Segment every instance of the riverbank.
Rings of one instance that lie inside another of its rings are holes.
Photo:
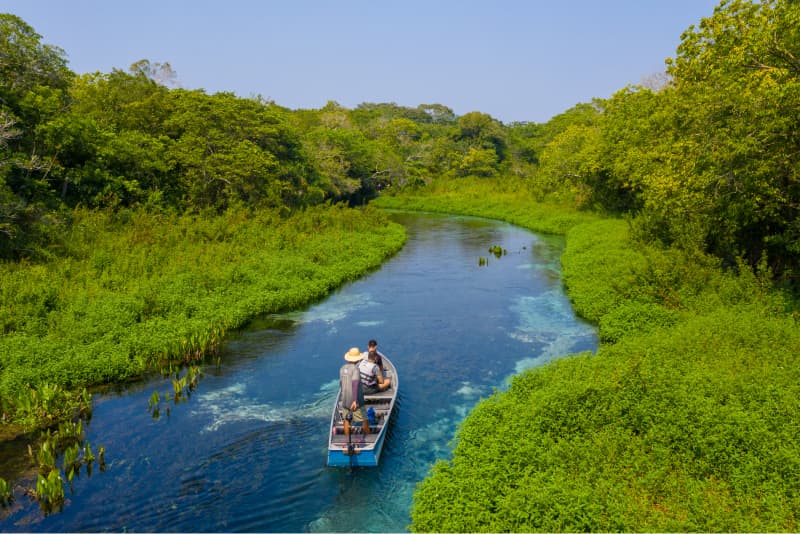
[[[0,338],[0,394],[4,433],[9,435],[67,417],[70,402],[79,398],[78,392],[86,386],[127,381],[166,366],[200,360],[214,354],[227,332],[242,326],[257,315],[301,307],[328,294],[331,290],[375,268],[403,246],[405,231],[375,210],[325,206],[306,209],[287,218],[269,210],[255,213],[231,210],[219,216],[149,214],[139,210],[112,214],[77,209],[59,250],[54,250],[50,260],[39,264],[6,262],[0,265],[1,322],[3,334]]]
[[[486,398],[470,413],[459,430],[452,460],[437,463],[415,494],[411,529],[422,531],[796,531],[800,501],[800,444],[795,440],[800,423],[800,368],[796,348],[800,342],[800,328],[785,299],[771,289],[768,280],[743,269],[739,275],[720,270],[712,258],[687,256],[675,250],[646,246],[631,239],[628,223],[532,202],[522,189],[496,190],[495,183],[461,183],[459,189],[379,198],[376,206],[476,215],[504,220],[539,232],[564,233],[568,244],[562,259],[564,283],[577,313],[597,324],[602,344],[596,354],[578,354],[517,376],[508,391]],[[503,440],[483,431],[487,427],[507,429]]]

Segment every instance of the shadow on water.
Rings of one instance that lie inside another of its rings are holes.
[[[170,382],[159,378],[98,397],[86,439],[106,445],[108,467],[102,475],[77,479],[61,513],[43,517],[31,503],[19,502],[0,519],[2,531],[152,531],[375,532],[407,530],[413,491],[436,460],[449,458],[456,426],[479,400],[506,386],[513,374],[571,352],[595,349],[597,342],[593,328],[576,318],[562,290],[558,259],[564,244],[562,239],[538,236],[506,224],[472,218],[397,213],[392,216],[407,227],[408,240],[403,250],[376,271],[304,310],[259,318],[223,344],[220,367],[208,366],[190,399],[156,421],[146,409],[151,392],[170,388]],[[344,353],[353,345],[365,349],[369,338],[378,338],[379,348],[396,364],[402,387],[379,467],[348,469],[326,467],[328,427]],[[495,244],[508,251],[481,268],[476,260]]]

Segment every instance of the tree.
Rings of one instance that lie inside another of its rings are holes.
[[[235,199],[253,207],[269,207],[303,205],[310,186],[307,178],[311,174],[299,135],[286,119],[284,110],[258,99],[241,99],[229,93],[219,93],[210,96],[200,91],[173,90],[170,94],[173,101],[174,112],[163,125],[171,140],[168,156],[177,173],[178,187],[183,193],[183,207],[213,207],[224,209]],[[318,197],[316,190],[310,196]]]
[[[770,0],[757,3],[735,0],[722,2],[710,17],[685,32],[675,58],[667,63],[675,89],[672,121],[684,134],[669,161],[672,179],[677,184],[669,194],[650,187],[650,206],[658,210],[658,198],[677,198],[681,209],[669,219],[676,222],[688,216],[699,218],[705,248],[731,261],[743,254],[754,266],[766,252],[776,273],[787,272],[800,264],[800,226],[797,222],[800,214],[800,137],[794,120],[800,95],[800,3],[788,0]]]
[[[556,194],[562,196],[577,197],[579,203],[589,203],[593,195],[592,185],[596,185],[601,168],[599,147],[601,135],[599,105],[580,104],[554,118],[541,128],[537,144],[544,143],[537,151],[539,166],[538,171],[533,179],[533,188],[540,197]]]
[[[67,87],[73,75],[67,67],[64,51],[52,45],[42,44],[40,35],[30,26],[17,16],[10,14],[0,14],[0,87],[0,102],[13,109],[19,100],[29,91],[37,86],[45,86],[63,89]]]
[[[459,176],[470,176],[489,177],[497,175],[496,165],[498,160],[496,152],[490,149],[479,149],[474,147],[470,147],[467,152],[461,159],[458,169]]]
[[[47,182],[51,159],[49,147],[42,145],[37,138],[39,127],[68,105],[66,90],[73,76],[66,66],[67,62],[61,48],[41,43],[41,36],[17,16],[9,14],[0,14],[0,257],[11,258],[33,254],[38,245],[46,239],[46,231],[54,224],[40,224],[48,217],[47,212],[57,204],[57,197]]]
[[[456,123],[456,116],[452,109],[441,104],[421,104],[418,108],[429,115],[433,123],[449,125]]]
[[[458,166],[457,175],[494,176],[499,170],[499,164],[505,160],[507,144],[505,132],[501,123],[494,119],[490,115],[478,112],[470,112],[458,118],[456,124],[457,128],[456,141],[462,145],[464,151]]]
[[[166,86],[179,87],[177,74],[172,68],[169,62],[159,63],[158,62],[152,63],[146,58],[132,64],[129,69],[132,75],[142,75],[160,85]]]

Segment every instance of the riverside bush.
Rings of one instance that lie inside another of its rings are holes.
[[[391,223],[375,209],[350,209],[337,205],[313,207],[286,217],[270,210],[254,213],[233,209],[221,215],[170,215],[131,211],[113,214],[76,209],[57,249],[48,262],[41,264],[6,262],[0,264],[0,320],[3,330],[0,339],[0,408],[6,419],[15,417],[16,400],[23,391],[50,383],[70,388],[128,380],[151,370],[162,360],[190,361],[216,349],[227,331],[241,326],[258,314],[300,307],[324,296],[332,289],[376,267],[401,247],[406,237],[401,226]]]
[[[411,530],[423,531],[797,531],[800,502],[800,369],[796,347],[800,345],[800,329],[785,297],[770,289],[766,280],[748,269],[722,271],[712,258],[632,242],[626,221],[592,217],[581,220],[581,214],[567,209],[566,248],[562,258],[564,284],[577,312],[600,325],[601,346],[596,354],[571,355],[515,376],[508,389],[481,401],[464,420],[457,433],[452,460],[437,462],[414,494]],[[506,193],[503,201],[487,210],[467,183],[464,195],[411,196],[407,205],[417,209],[479,215],[507,220],[540,232],[553,227],[555,207],[536,206],[524,192]],[[380,205],[403,207],[405,196],[379,200]]]

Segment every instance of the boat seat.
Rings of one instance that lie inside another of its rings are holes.
[[[364,399],[368,402],[372,401],[373,402],[380,401],[385,399],[387,400],[392,398],[393,394],[391,386],[389,389],[377,393],[364,395]]]

